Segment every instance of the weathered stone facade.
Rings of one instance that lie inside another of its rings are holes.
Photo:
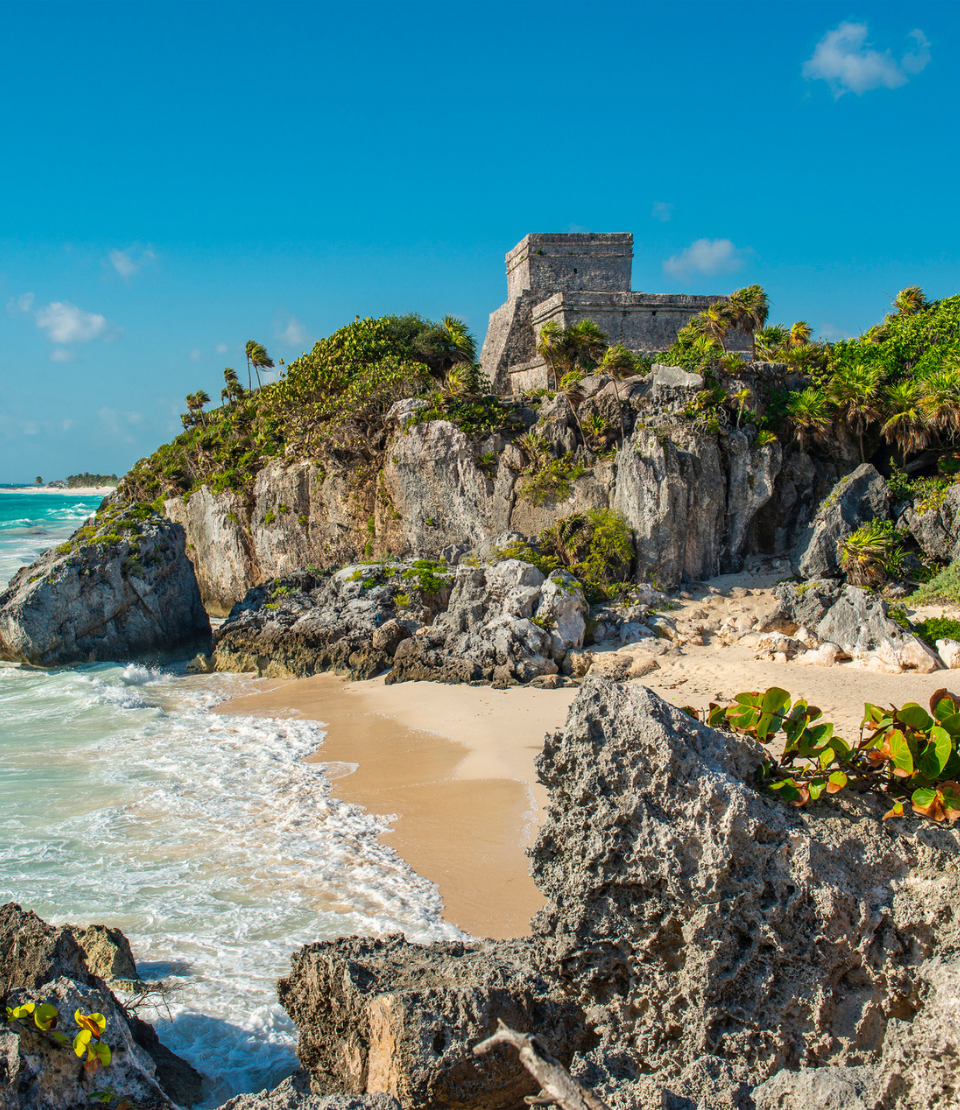
[[[586,233],[578,234],[529,234],[506,255],[508,301],[491,315],[480,363],[499,394],[504,395],[547,384],[546,365],[535,349],[540,330],[550,320],[566,327],[590,318],[603,329],[611,344],[621,343],[634,352],[660,352],[671,346],[679,329],[694,315],[723,296],[717,295],[651,294],[630,291],[634,237],[629,233]],[[732,335],[727,347],[732,350],[749,350],[746,336]]]

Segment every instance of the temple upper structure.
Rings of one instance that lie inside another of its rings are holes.
[[[634,236],[628,233],[529,234],[506,255],[508,300],[491,315],[479,362],[500,396],[548,385],[547,365],[536,349],[540,330],[550,320],[564,328],[590,318],[605,332],[611,345],[621,343],[634,352],[654,353],[668,349],[689,319],[715,301],[727,299],[720,295],[651,294],[630,291]],[[745,337],[738,337],[729,350],[748,349]]]

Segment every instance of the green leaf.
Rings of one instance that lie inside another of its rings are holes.
[[[915,703],[908,703],[896,711],[897,719],[909,728],[919,731],[927,731],[933,723],[932,718],[921,706]]]
[[[827,785],[826,779],[813,779],[807,783],[811,800],[817,801],[823,792]]]
[[[935,780],[939,777],[947,763],[953,748],[951,736],[945,729],[939,726],[933,726],[930,730],[930,741],[922,750],[917,761],[919,769],[925,777]]]
[[[953,781],[941,783],[940,788],[945,807],[949,812],[949,816],[954,819],[953,815],[960,811],[960,783]]]
[[[895,769],[895,773],[900,772],[899,777],[909,776],[914,773],[914,762],[910,747],[903,733],[899,730],[894,729],[887,735],[891,753],[890,758],[892,764]]]
[[[89,1046],[89,1052],[94,1055],[102,1066],[105,1067],[109,1065],[111,1060],[111,1051],[108,1045],[102,1042],[95,1042]]]
[[[50,1004],[42,1004],[36,1008],[34,1015],[34,1020],[37,1027],[43,1031],[48,1031],[56,1021],[58,1014],[56,1007]]]
[[[939,721],[942,727],[946,729],[952,736],[956,736],[960,735],[960,712],[957,711],[954,703],[947,699],[943,699],[937,706],[935,710],[935,715]]]
[[[765,740],[778,731],[782,713],[790,705],[790,696],[788,692],[780,688],[772,687],[767,690],[763,696],[760,709],[760,717],[756,729],[758,739]]]
[[[73,1044],[75,1054],[79,1057],[83,1057],[92,1039],[92,1034],[88,1029],[84,1029],[75,1036]]]
[[[835,771],[829,776],[828,783],[826,788],[828,793],[834,793],[838,792],[847,786],[848,782],[848,777],[843,771]]]

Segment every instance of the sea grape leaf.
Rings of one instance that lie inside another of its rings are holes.
[[[915,703],[907,703],[896,712],[898,720],[908,727],[917,731],[925,731],[929,729],[933,722],[929,714],[919,705]]]
[[[940,790],[948,819],[952,821],[960,817],[960,783],[953,781],[947,781],[940,784]]]
[[[36,1008],[34,1015],[34,1020],[37,1027],[43,1031],[49,1031],[56,1022],[58,1015],[56,1007],[50,1004],[42,1004]]]
[[[35,1004],[31,1002],[23,1004],[12,1009],[7,1007],[8,1020],[20,1020],[34,1013]]]
[[[78,1008],[74,1015],[75,1022],[83,1029],[89,1031],[93,1037],[99,1039],[105,1029],[106,1023],[106,1019],[102,1013],[94,1012],[85,1015]]]
[[[826,789],[829,794],[837,793],[848,785],[848,777],[843,771],[835,771],[829,776]]]
[[[938,778],[946,765],[953,748],[950,734],[943,728],[939,726],[933,726],[930,730],[930,741],[922,750],[917,761],[918,768],[925,777],[934,780]]]
[[[767,690],[763,696],[760,708],[760,717],[756,729],[758,738],[764,740],[776,733],[780,724],[780,717],[783,712],[790,704],[790,696],[788,692],[780,688],[772,687]]]
[[[78,1057],[83,1057],[92,1039],[92,1035],[89,1029],[83,1029],[75,1036],[73,1044],[75,1053]]]
[[[889,757],[894,769],[894,775],[898,777],[908,777],[914,773],[914,764],[912,752],[904,734],[899,729],[892,729],[888,735],[888,741],[890,753]]]
[[[904,807],[902,801],[897,801],[889,811],[883,815],[883,821],[893,817],[904,817]]]
[[[827,785],[826,780],[818,778],[810,780],[807,784],[810,800],[817,801]]]

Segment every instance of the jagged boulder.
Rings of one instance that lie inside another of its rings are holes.
[[[824,1064],[874,1064],[890,1017],[912,1013],[918,969],[930,952],[957,941],[952,907],[960,889],[955,863],[960,841],[956,830],[881,823],[882,805],[867,796],[799,812],[749,785],[764,749],[700,725],[644,688],[588,678],[571,708],[565,729],[547,739],[537,770],[550,792],[549,813],[532,852],[532,874],[549,903],[533,922],[542,947],[541,963],[583,1007],[604,1048],[631,1051],[637,1067],[667,1084],[703,1056],[745,1065],[758,1083],[779,1069]]]
[[[277,1087],[254,1094],[246,1094],[238,1096],[221,1105],[217,1110],[400,1110],[400,1105],[395,1098],[386,1094],[345,1094],[341,1093],[325,1095],[311,1093],[308,1073],[301,1071],[281,1082]]]
[[[582,647],[587,609],[580,585],[567,572],[555,571],[547,578],[532,564],[513,559],[486,566],[439,567],[424,563],[347,566],[328,578],[302,574],[251,590],[218,632],[215,656],[217,669],[300,676],[328,670],[363,678],[388,670],[387,682],[430,679],[445,682],[491,682],[503,686],[556,674],[567,651]]]
[[[802,584],[782,583],[775,588],[779,609],[766,621],[766,625],[790,636],[801,627],[812,631],[818,640],[838,646],[846,655],[875,670],[898,673],[908,668],[928,674],[945,666],[936,652],[917,636],[907,631],[889,617],[886,603],[880,596],[854,586],[842,586],[835,580],[825,579]]]
[[[106,967],[130,972],[129,944],[121,932],[103,927],[52,926],[13,902],[0,906],[0,978],[6,992],[6,1006],[52,1001],[63,1018],[63,1029],[71,1027],[74,1009],[105,1014],[108,1021],[105,1037],[113,1052],[108,1085],[144,1109],[191,1105],[202,1098],[202,1076],[160,1042],[153,1027],[123,1009],[104,981],[91,967]],[[0,1106],[66,1108],[86,1104],[87,1096],[78,1087],[78,1062],[72,1051],[55,1046],[33,1033],[26,1037],[5,1033],[0,1055],[7,1060],[6,1076],[0,1076]],[[81,945],[81,940],[90,944],[90,954]],[[135,964],[132,975],[122,977],[137,979]]]
[[[905,513],[907,526],[926,555],[941,562],[948,563],[960,558],[960,485],[953,485],[941,496],[935,495],[910,506]]]
[[[752,1097],[756,1110],[875,1110],[874,1092],[876,1087],[878,1069],[867,1066],[855,1067],[828,1067],[810,1068],[799,1071],[781,1071],[753,1090]]]
[[[725,454],[728,477],[725,542],[720,568],[731,573],[742,568],[751,527],[759,512],[770,500],[773,494],[775,481],[782,465],[782,449],[778,440],[755,449],[744,433],[733,429],[725,438]]]
[[[0,659],[40,666],[60,666],[104,660],[120,661],[208,648],[211,629],[192,566],[186,555],[184,530],[154,513],[146,515],[135,506],[120,509],[115,506],[98,514],[93,523],[78,530],[67,543],[46,552],[29,567],[21,569],[0,595]]]
[[[318,1088],[334,1086],[350,1094],[387,1093],[397,1098],[405,1110],[450,1107],[498,1110],[514,1106],[539,1089],[512,1052],[500,1051],[477,1058],[470,1049],[495,1031],[498,1017],[520,1031],[535,1030],[549,1051],[565,1062],[590,1042],[578,1004],[559,995],[539,974],[529,942],[438,943],[428,946],[413,945],[397,935],[376,939],[348,938],[306,946],[293,956],[290,975],[278,982],[279,999],[298,1027],[298,1057]]]
[[[821,505],[814,519],[801,536],[791,554],[791,561],[794,573],[805,579],[840,577],[841,571],[838,554],[838,545],[860,526],[874,519],[887,520],[890,515],[890,499],[886,482],[873,465],[866,462],[841,480]]]

